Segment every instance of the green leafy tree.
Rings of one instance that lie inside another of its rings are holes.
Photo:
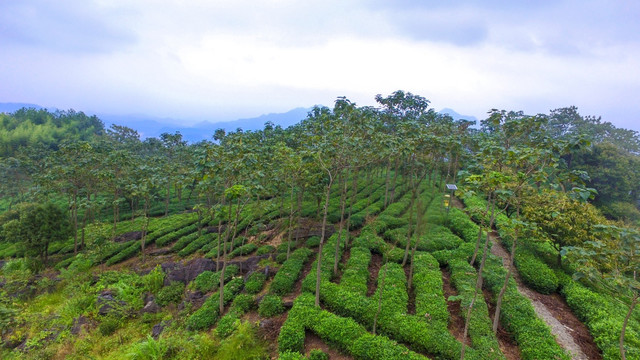
[[[640,234],[639,230],[604,224],[593,226],[596,234],[596,239],[585,242],[579,246],[567,247],[564,252],[572,259],[578,270],[573,276],[577,279],[585,279],[601,291],[613,294],[612,298],[619,300],[623,305],[627,306],[628,310],[620,330],[619,347],[621,359],[626,360],[626,351],[624,345],[625,332],[629,321],[640,298],[640,284],[637,274],[640,267]]]
[[[48,202],[43,204],[24,204],[18,208],[19,218],[8,222],[3,225],[4,236],[10,241],[18,242],[24,249],[24,252],[27,257],[33,260],[39,257],[40,263],[32,261],[33,266],[37,269],[48,264],[49,246],[52,242],[66,240],[71,234],[71,229],[66,212],[52,203]]]

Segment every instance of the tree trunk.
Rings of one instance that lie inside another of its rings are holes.
[[[391,187],[390,199],[390,203],[393,203],[395,200],[396,188],[398,172],[399,163],[398,159],[395,160],[394,171],[394,175]]]
[[[327,186],[325,197],[324,212],[322,224],[321,237],[318,254],[317,265],[316,271],[317,271],[316,281],[315,302],[315,306],[319,307],[320,284],[321,280],[321,271],[322,251],[323,245],[325,240],[327,215],[330,196],[330,192],[333,181],[330,175],[330,180]]]
[[[346,248],[349,244],[350,237],[351,221],[352,211],[357,195],[357,183],[358,171],[357,168],[352,181],[352,193],[350,199],[350,203],[347,217],[347,221],[346,228],[347,232],[345,242],[345,246]]]
[[[624,346],[624,339],[627,325],[630,318],[634,309],[637,304],[640,293],[636,292],[633,297],[628,311],[624,320],[619,341],[619,347],[621,358],[622,360],[626,360],[626,356]]]
[[[487,233],[486,240],[484,244],[483,252],[481,262],[477,272],[477,278],[476,285],[473,298],[470,304],[465,321],[465,325],[462,339],[463,339],[462,345],[461,356],[460,360],[464,359],[465,346],[464,342],[466,338],[468,333],[468,329],[471,313],[476,299],[478,295],[482,290],[483,278],[482,273],[486,261],[489,239],[489,233]],[[495,212],[495,197],[491,204],[491,217],[489,227],[491,228],[493,224]]]
[[[77,243],[78,243],[77,226],[78,221],[77,216],[77,194],[78,190],[76,189],[75,188],[73,195],[73,202],[72,211],[73,221],[74,243],[74,255],[77,255],[78,248]]]
[[[388,204],[390,181],[390,170],[391,164],[390,160],[388,160],[386,170],[385,190],[385,195],[384,206],[386,207]]]
[[[485,217],[487,213],[488,215],[489,209],[489,204],[492,198],[492,194],[490,193],[488,197],[485,209],[485,214],[481,218],[478,235],[477,239],[476,244],[472,258],[470,262],[470,265],[474,265],[479,249],[482,237],[483,229],[485,225]],[[488,230],[487,228],[487,233],[491,231],[490,227]]]
[[[226,244],[231,230],[231,219],[232,205],[232,201],[229,202],[228,214],[227,227],[225,230],[225,238],[223,242],[223,263],[221,272],[220,276],[219,291],[219,312],[221,315],[224,311],[224,303],[223,299],[224,293],[224,277],[226,268],[227,248]]]
[[[379,290],[380,288],[380,294],[378,298],[378,305],[376,313],[374,317],[373,329],[372,330],[373,335],[376,335],[377,326],[377,322],[380,312],[381,312],[382,300],[384,289],[384,283],[385,281],[388,268],[388,262],[384,264],[385,269],[381,280]]]
[[[168,179],[167,184],[166,193],[167,191],[165,202],[165,211],[164,216],[167,216],[168,214],[169,205],[170,199],[170,190],[171,184],[169,180]]]
[[[290,255],[291,244],[292,236],[293,223],[294,209],[294,185],[293,181],[291,186],[290,203],[290,212],[289,216],[288,233],[288,240],[287,255],[287,259],[289,259]]]
[[[342,187],[340,203],[341,209],[341,215],[340,219],[338,237],[336,243],[335,253],[334,260],[334,265],[333,272],[336,277],[338,273],[339,251],[339,246],[342,239],[341,239],[344,221],[345,209],[346,203],[347,183],[347,179],[348,175],[342,177],[340,186]]]
[[[508,270],[503,285],[496,301],[496,305],[493,322],[493,327],[492,329],[494,334],[497,334],[499,319],[503,297],[506,292],[511,274],[513,270],[515,254],[516,254],[519,231],[519,227],[516,227],[510,255],[509,259]],[[520,209],[520,204],[518,204],[516,211],[516,218],[519,219]]]

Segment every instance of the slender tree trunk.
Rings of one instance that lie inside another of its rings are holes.
[[[288,240],[287,255],[287,259],[289,259],[290,255],[291,244],[292,238],[293,225],[294,209],[294,185],[293,181],[291,186],[290,203],[290,212],[289,216],[288,233]]]
[[[378,318],[381,311],[382,304],[382,300],[384,289],[384,283],[386,278],[388,267],[388,260],[384,265],[385,268],[383,274],[380,284],[380,288],[379,286],[380,291],[378,299],[378,304],[376,313],[374,317],[374,320],[372,332],[375,336],[376,335],[377,325]]]
[[[413,234],[412,227],[414,213],[413,215],[412,211],[414,206],[416,202],[417,194],[418,189],[417,188],[416,181],[412,175],[408,182],[410,182],[412,187],[411,192],[412,190],[412,195],[410,205],[408,212],[409,216],[409,222],[407,230],[407,245],[406,243],[402,264],[403,268],[405,266],[407,261],[411,244],[411,239]],[[419,212],[416,208],[416,214]]]
[[[350,198],[350,202],[347,219],[346,230],[347,230],[345,242],[345,246],[346,248],[349,244],[350,237],[351,221],[352,211],[357,195],[357,184],[358,170],[357,168],[352,181],[352,193]]]
[[[414,268],[414,261],[415,253],[417,249],[419,242],[420,237],[424,234],[424,220],[423,218],[426,211],[426,207],[422,203],[422,201],[418,200],[417,205],[417,212],[415,232],[416,241],[412,249],[410,259],[410,265],[408,281],[407,289],[410,290],[412,286],[412,280]]]
[[[300,192],[298,195],[297,203],[296,218],[295,222],[298,224],[300,223],[301,212],[302,210],[302,205],[304,194],[304,187],[302,187]],[[295,240],[296,244],[298,243],[299,239],[299,231],[297,231],[296,234]]]
[[[497,334],[499,319],[503,297],[506,292],[511,274],[513,270],[515,254],[516,254],[519,231],[519,227],[516,227],[510,255],[509,259],[508,270],[506,275],[505,280],[496,301],[496,306],[494,316],[492,329],[494,334]],[[518,203],[516,211],[516,218],[519,219],[520,209],[520,204]]]
[[[343,176],[341,179],[341,183],[340,185],[342,189],[341,194],[340,204],[341,208],[341,214],[339,226],[339,230],[337,239],[336,244],[334,260],[334,265],[333,272],[336,277],[338,272],[339,252],[339,248],[341,241],[342,231],[344,227],[344,219],[346,203],[347,184],[347,180],[348,176]]]
[[[165,202],[165,211],[164,216],[167,216],[168,214],[170,198],[170,190],[171,184],[170,179],[167,180],[167,184],[166,193],[167,191]]]
[[[385,195],[384,206],[386,207],[388,204],[389,195],[390,179],[390,172],[391,162],[389,159],[387,162],[386,172],[385,189]]]
[[[317,271],[316,281],[315,302],[315,306],[319,307],[320,286],[321,278],[321,272],[322,250],[325,239],[326,231],[327,214],[330,196],[330,192],[333,181],[333,179],[330,175],[330,180],[327,186],[325,197],[325,201],[323,213],[323,217],[321,235],[321,240],[319,246],[316,271]]]
[[[78,238],[77,229],[78,225],[77,212],[77,191],[78,193],[77,187],[75,190],[74,188],[73,199],[73,204],[72,209],[73,221],[74,243],[74,255],[77,255],[78,249]]]
[[[462,338],[463,340],[462,344],[461,357],[460,359],[463,360],[465,351],[465,340],[467,336],[470,319],[472,310],[478,295],[482,290],[483,278],[482,273],[486,261],[489,239],[489,235],[487,232],[486,242],[485,240],[481,262],[477,272],[477,279],[475,288],[474,295],[467,311],[467,315],[465,321],[465,325]],[[493,197],[491,207],[491,218],[489,226],[491,229],[494,220],[495,200]]]
[[[407,241],[403,258],[402,264],[403,268],[406,264],[408,257],[410,247],[411,243],[412,231],[413,216],[412,211],[415,204],[414,203],[415,199],[413,195],[412,198],[411,203],[408,210],[409,215],[409,219],[407,231]]]
[[[227,248],[226,244],[228,239],[229,239],[229,235],[231,231],[231,221],[232,205],[232,201],[229,202],[228,214],[227,227],[225,230],[225,238],[223,244],[223,263],[221,272],[220,276],[219,291],[219,311],[221,315],[224,311],[224,303],[223,299],[224,293],[224,278],[226,267],[227,252]]]
[[[485,217],[489,212],[489,202],[490,204],[492,198],[492,194],[490,193],[489,193],[485,209],[485,213],[481,218],[478,235],[477,239],[476,244],[472,258],[470,262],[470,265],[474,265],[479,249],[485,224]],[[487,229],[487,233],[491,231],[491,229]]]
[[[398,171],[399,163],[398,159],[395,160],[394,171],[394,175],[391,187],[390,199],[390,203],[392,203],[395,201],[396,187],[398,174],[399,170]]]
[[[640,292],[636,292],[633,297],[627,313],[624,320],[619,341],[619,347],[621,358],[622,360],[626,360],[626,356],[624,346],[624,339],[627,325],[630,318],[634,309],[638,302],[640,296]]]

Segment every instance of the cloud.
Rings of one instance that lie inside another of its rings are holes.
[[[533,2],[464,0],[460,2],[426,1],[251,0],[221,1],[199,0],[183,1],[117,0],[52,2],[29,0],[0,3],[0,49],[5,55],[0,73],[0,101],[15,101],[88,111],[116,113],[145,113],[155,116],[202,120],[226,120],[321,103],[330,106],[337,96],[344,95],[361,105],[373,105],[375,93],[388,94],[400,88],[429,98],[435,108],[447,107],[482,118],[491,107],[535,113],[575,104],[586,114],[620,116],[640,113],[640,106],[630,98],[640,92],[639,43],[640,23],[633,19],[640,9],[634,2],[573,0]]]
[[[33,0],[15,1],[0,2],[0,43],[21,47],[32,47],[45,48],[58,52],[86,53],[105,52],[116,50],[135,43],[135,35],[118,26],[119,19],[131,15],[124,12],[107,9],[90,2],[78,2],[74,4],[60,5],[65,3]]]

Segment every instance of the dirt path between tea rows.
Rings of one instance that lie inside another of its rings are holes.
[[[517,284],[517,288],[520,293],[531,301],[537,316],[549,326],[559,345],[569,352],[573,360],[580,360],[603,359],[587,328],[571,311],[567,304],[558,294],[544,295],[530,289],[523,284],[516,269],[513,269],[512,274]],[[509,261],[509,255],[500,242],[498,235],[494,231],[489,234],[493,244],[491,253],[502,258],[503,266],[507,269]]]

